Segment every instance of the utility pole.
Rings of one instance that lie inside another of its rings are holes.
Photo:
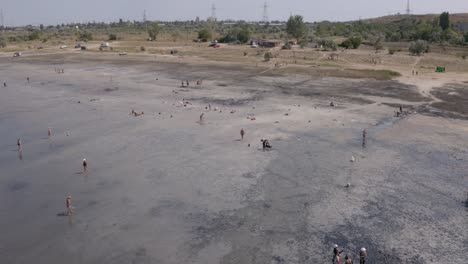
[[[143,13],[143,23],[146,23],[147,19],[146,18],[146,10],[144,10]]]

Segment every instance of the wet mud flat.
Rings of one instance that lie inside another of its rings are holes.
[[[45,57],[31,64],[0,61],[0,66],[8,83],[0,98],[0,200],[0,224],[5,231],[0,239],[0,259],[6,263],[54,263],[66,259],[70,263],[331,263],[332,244],[338,244],[356,262],[359,249],[364,246],[369,250],[369,263],[464,263],[466,240],[466,199],[468,163],[466,121],[415,114],[394,118],[392,113],[400,103],[406,108],[427,101],[414,88],[397,82],[281,75],[256,75],[248,71],[196,66],[181,68],[174,65],[110,61],[90,62],[77,58],[58,58],[66,73],[57,75]],[[204,76],[203,86],[180,87],[181,78]],[[75,212],[72,217],[63,216],[65,197],[72,194]],[[274,147],[271,151],[261,151],[261,138],[268,138]],[[85,156],[89,163],[89,174],[82,174],[81,161]],[[368,131],[367,147],[362,149],[361,134],[365,127]],[[20,160],[15,143],[20,136],[24,144]],[[146,113],[136,118],[128,114],[132,109]],[[239,134],[241,128],[246,129],[246,137],[241,142]],[[340,107],[328,107],[329,100],[335,100]],[[53,128],[53,137],[47,138],[47,127]],[[192,105],[183,107],[181,100],[191,101]],[[207,111],[208,103],[218,111]],[[27,75],[31,77],[31,84],[24,82]],[[200,113],[204,113],[204,122],[199,122]],[[246,119],[253,114],[257,120]]]

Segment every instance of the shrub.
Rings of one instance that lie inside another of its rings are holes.
[[[208,29],[204,28],[206,29],[201,29],[198,33],[198,38],[201,39],[210,39],[212,38],[212,34],[211,33]]]
[[[143,46],[141,46],[140,49],[141,52],[145,52],[146,50],[147,49]]]
[[[93,36],[91,32],[82,32],[78,33],[78,39],[82,41],[84,41],[93,40]]]
[[[269,51],[267,52],[265,52],[264,57],[265,61],[268,61],[272,59],[273,58],[273,54]]]
[[[5,48],[7,45],[7,43],[4,37],[2,36],[0,36],[0,48]]]
[[[108,40],[110,41],[115,40],[117,40],[117,38],[116,34],[109,34]]]
[[[40,39],[41,35],[41,32],[39,31],[36,31],[32,32],[30,35],[29,33],[28,40],[32,41]]]
[[[361,46],[362,41],[361,37],[352,37],[347,39],[340,44],[340,46],[345,48],[348,49],[350,48],[355,49],[359,48],[360,44]]]
[[[395,49],[391,48],[388,49],[388,54],[392,55],[397,51]]]
[[[328,50],[330,49],[334,51],[338,50],[337,49],[337,46],[335,42],[333,40],[329,39],[319,39],[317,42],[317,43],[320,47],[321,45],[324,50]]]

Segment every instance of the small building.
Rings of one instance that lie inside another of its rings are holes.
[[[269,48],[274,48],[283,46],[283,42],[280,40],[262,40],[258,42],[258,45],[262,47]]]
[[[462,22],[458,24],[457,27],[460,32],[467,33],[468,31],[468,22]]]

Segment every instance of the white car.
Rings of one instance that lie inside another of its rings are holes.
[[[100,47],[105,48],[109,47],[110,45],[110,44],[106,42],[107,43],[101,43]]]

